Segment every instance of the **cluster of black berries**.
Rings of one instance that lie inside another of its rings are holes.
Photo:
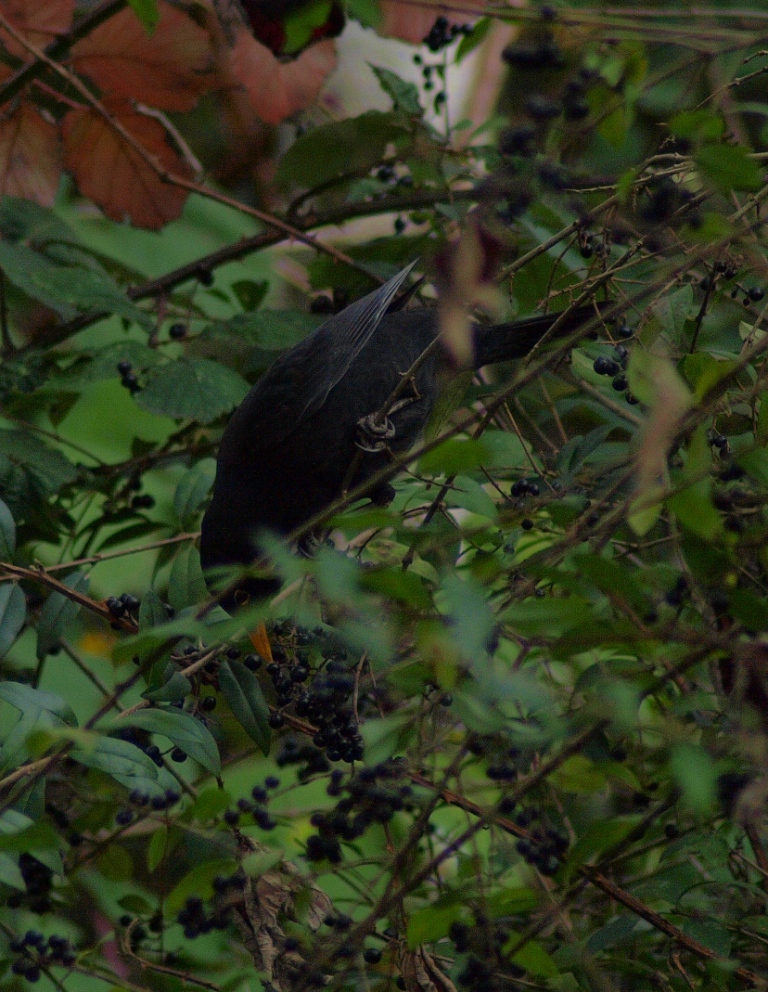
[[[225,822],[230,826],[235,826],[240,823],[242,815],[251,815],[255,824],[261,829],[266,831],[274,829],[277,824],[270,814],[267,807],[270,797],[268,792],[280,786],[280,780],[273,776],[269,776],[265,779],[264,786],[255,786],[251,792],[251,799],[242,798],[237,801],[236,807],[226,810],[223,817]]]
[[[300,743],[296,738],[289,736],[284,739],[275,759],[278,767],[284,767],[290,765],[301,765],[297,775],[298,779],[303,782],[316,775],[325,773],[331,768],[322,750],[309,743]]]
[[[121,383],[132,395],[139,391],[141,387],[137,376],[133,369],[132,363],[127,360],[121,360],[116,367],[121,376]]]
[[[509,988],[509,979],[520,979],[525,974],[524,970],[506,960],[504,948],[509,941],[511,929],[499,920],[491,925],[484,913],[477,911],[472,925],[461,921],[454,921],[449,928],[449,936],[457,953],[467,955],[463,968],[457,977],[457,982],[460,987],[481,992],[494,992],[498,989]]]
[[[10,943],[10,951],[17,955],[11,966],[11,972],[16,975],[22,975],[28,982],[35,983],[41,978],[41,968],[54,964],[70,967],[75,963],[76,957],[67,938],[54,934],[46,939],[39,931],[30,929],[21,937],[13,939]]]
[[[470,35],[473,29],[471,24],[459,25],[455,24],[451,25],[446,17],[441,15],[436,20],[423,42],[432,52],[436,53],[447,47],[460,35]]]
[[[19,869],[25,884],[25,892],[15,891],[10,894],[7,900],[8,908],[18,908],[28,901],[28,906],[31,912],[41,914],[49,911],[51,907],[50,894],[53,873],[51,869],[29,853],[24,852],[19,855]]]
[[[111,616],[117,621],[124,618],[132,618],[138,611],[140,604],[138,599],[131,594],[125,593],[118,597],[109,597],[106,601],[106,606]],[[115,623],[113,626],[119,628],[119,624]]]
[[[600,356],[593,362],[593,369],[599,375],[612,376],[612,388],[618,392],[624,392],[626,402],[633,405],[638,402],[637,398],[629,391],[626,371],[629,355],[627,348],[619,343],[613,350],[612,357]]]
[[[533,40],[519,40],[512,43],[505,48],[502,54],[503,60],[508,64],[518,69],[525,71],[558,69],[562,67],[565,60],[561,49],[549,33]]]
[[[169,788],[162,792],[151,796],[147,793],[139,789],[132,790],[128,797],[132,807],[122,807],[116,812],[115,821],[120,826],[125,826],[131,823],[135,816],[151,811],[160,812],[169,808],[177,803],[180,798],[180,793],[174,789]],[[155,763],[162,767],[162,757],[159,750],[156,746],[144,747],[142,748]]]
[[[294,653],[293,661],[289,660],[285,650],[279,643],[273,646],[273,660],[265,668],[273,683],[278,710],[270,714],[269,723],[273,729],[280,729],[285,723],[282,709],[292,704],[297,717],[309,720],[318,728],[312,740],[315,747],[324,750],[328,761],[343,761],[350,763],[363,758],[363,741],[349,704],[349,700],[355,685],[354,675],[344,663],[348,656],[346,651],[326,647],[322,652],[327,662],[322,669],[313,673],[307,652],[300,649],[314,639],[306,630],[294,631],[295,644],[300,646]]]
[[[310,821],[319,833],[308,837],[306,855],[310,861],[327,860],[337,865],[342,859],[340,840],[349,842],[361,837],[371,825],[388,823],[397,812],[412,806],[412,790],[410,785],[381,784],[402,778],[403,766],[396,761],[388,761],[370,768],[364,768],[342,785],[343,774],[337,770],[332,773],[328,794],[335,796],[346,792],[330,813],[314,813]]]
[[[512,486],[510,492],[512,497],[519,498],[529,495],[537,497],[540,493],[540,488],[538,484],[526,479],[522,479],[516,481]]]
[[[214,908],[212,912],[207,912],[203,900],[196,896],[189,896],[186,901],[184,906],[177,915],[177,922],[182,926],[185,938],[194,939],[215,930],[225,930],[229,925],[229,914],[227,910],[220,907]],[[222,891],[228,886],[231,880],[222,879],[223,886]]]
[[[187,326],[183,323],[177,322],[170,325],[168,331],[169,337],[173,340],[181,340],[185,338],[187,334]]]
[[[540,823],[530,831],[529,839],[519,839],[516,844],[516,850],[527,862],[535,867],[544,875],[553,876],[559,868],[563,857],[569,846],[568,837],[556,830]],[[527,828],[536,821],[540,821],[540,813],[535,807],[520,811],[514,818],[515,823],[522,828]]]

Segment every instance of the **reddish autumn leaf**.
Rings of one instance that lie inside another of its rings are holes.
[[[45,47],[58,36],[69,31],[73,21],[74,0],[0,0],[0,12],[28,41],[37,47]],[[17,57],[28,61],[31,57],[30,53],[0,29],[0,44]]]
[[[185,14],[161,0],[159,6],[160,20],[152,35],[148,35],[140,21],[129,8],[121,12],[72,47],[72,62],[76,70],[87,75],[110,95],[138,100],[162,110],[183,111],[193,108],[201,94],[213,86],[216,80],[212,68],[212,52],[208,33]]]
[[[447,17],[449,24],[462,24],[472,20],[472,15],[475,11],[479,17],[486,5],[484,0],[460,0],[452,5],[438,0],[422,0],[418,7],[410,4],[404,4],[397,0],[381,0],[380,4],[382,23],[377,29],[379,34],[400,39],[409,43],[418,44],[424,40],[438,17],[443,16]],[[456,10],[451,14],[452,6]]]
[[[61,172],[61,151],[58,128],[44,118],[29,104],[23,101],[12,114],[0,120],[0,193],[33,200],[43,206],[51,206],[54,201]]]
[[[83,108],[68,112],[63,122],[65,167],[73,174],[81,193],[93,200],[111,219],[121,222],[127,218],[133,225],[155,230],[179,216],[188,195],[187,191],[162,181],[155,170],[93,109]],[[192,170],[168,142],[166,131],[157,120],[137,112],[125,101],[113,100],[104,104],[118,122],[168,171],[185,178],[191,178]]]
[[[233,83],[244,90],[253,111],[263,122],[276,124],[296,112],[309,106],[316,98],[325,80],[336,65],[336,51],[332,41],[324,41],[307,48],[294,60],[282,62],[266,47],[257,41],[245,30],[239,30],[228,60],[227,73]]]

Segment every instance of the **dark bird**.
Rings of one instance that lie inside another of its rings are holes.
[[[256,383],[230,419],[220,445],[212,500],[202,522],[201,561],[204,568],[252,563],[258,554],[258,532],[268,530],[285,536],[306,524],[343,493],[362,485],[391,462],[391,453],[405,453],[413,446],[432,412],[438,393],[438,374],[446,356],[436,347],[408,381],[384,418],[377,418],[408,370],[439,335],[438,314],[433,308],[399,309],[398,293],[414,265],[410,265],[378,289],[334,315],[300,343],[280,356]],[[473,368],[525,356],[552,326],[558,314],[547,314],[496,325],[472,325]],[[594,306],[575,309],[558,329],[559,336],[569,333],[595,316]],[[277,588],[264,580],[247,580],[242,587],[250,594],[266,595]],[[389,501],[394,491],[387,485],[373,488],[367,495],[380,505]]]

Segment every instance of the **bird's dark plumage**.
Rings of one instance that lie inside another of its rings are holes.
[[[406,452],[414,444],[429,418],[438,394],[438,367],[442,356],[437,348],[422,364],[388,416],[395,432],[380,450],[360,452],[361,432],[359,421],[381,410],[402,378],[438,334],[438,313],[431,308],[395,310],[397,295],[413,266],[408,267],[379,289],[336,314],[295,347],[283,354],[262,376],[233,415],[220,443],[213,497],[202,524],[201,559],[204,568],[251,563],[258,553],[257,534],[267,529],[285,536],[303,525],[340,496],[345,482],[351,489],[362,484],[390,462],[389,451]],[[525,356],[550,328],[558,315],[548,314],[504,324],[474,327],[474,367]],[[581,308],[570,315],[559,331],[568,334],[595,314],[593,308]],[[359,460],[353,478],[347,477],[357,455]]]

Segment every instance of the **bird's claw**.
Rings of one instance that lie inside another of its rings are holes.
[[[358,431],[358,437],[355,443],[360,450],[370,453],[378,453],[386,447],[388,441],[395,437],[396,432],[395,427],[389,417],[381,418],[376,414],[369,414],[359,419],[357,423]]]

